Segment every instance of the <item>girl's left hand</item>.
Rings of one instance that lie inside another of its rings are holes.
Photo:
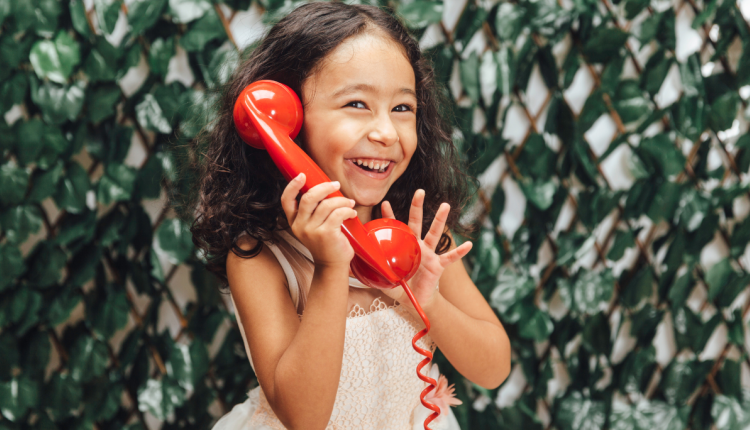
[[[419,268],[408,282],[409,287],[420,305],[426,311],[432,305],[438,293],[436,288],[439,280],[445,268],[454,262],[460,259],[470,251],[472,243],[468,241],[448,252],[441,255],[436,255],[435,250],[443,232],[450,209],[449,203],[442,203],[435,216],[432,224],[424,240],[420,239],[422,230],[424,190],[420,189],[415,192],[411,205],[408,226],[415,234],[419,241],[421,253],[421,260]],[[416,315],[416,311],[402,287],[395,288],[382,290],[385,294],[406,306],[412,314]],[[389,202],[384,201],[381,207],[383,218],[396,219]]]

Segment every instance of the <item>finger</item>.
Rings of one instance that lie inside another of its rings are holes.
[[[343,197],[333,197],[329,198],[323,199],[314,210],[312,215],[308,222],[309,226],[316,228],[322,225],[333,211],[339,208],[347,208],[352,209],[354,206],[354,200]]]
[[[285,188],[280,199],[283,210],[287,218],[289,225],[292,225],[297,215],[298,206],[297,197],[301,189],[304,185],[306,177],[304,173],[300,173],[296,178],[292,179]]]
[[[334,232],[340,229],[342,223],[346,220],[357,216],[356,210],[346,207],[339,207],[331,212],[323,224],[326,229]]]
[[[299,204],[297,218],[304,223],[308,222],[319,203],[329,195],[339,189],[340,185],[338,181],[332,181],[319,184],[311,188],[301,198]]]
[[[473,246],[472,242],[466,242],[451,251],[440,256],[440,263],[444,268],[457,261],[463,258],[470,251]]]
[[[424,244],[430,249],[434,251],[444,230],[445,223],[447,220],[448,215],[450,211],[450,205],[447,203],[442,203],[438,209],[431,225],[430,229],[424,239]]]
[[[381,205],[381,213],[384,219],[385,218],[396,219],[394,213],[390,204],[388,201],[384,201]]]
[[[411,203],[408,224],[412,231],[416,234],[418,238],[422,238],[423,205],[424,201],[425,191],[419,188],[415,193]]]

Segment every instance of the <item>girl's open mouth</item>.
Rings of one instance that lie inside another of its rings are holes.
[[[366,160],[347,159],[346,162],[352,166],[352,169],[364,175],[374,179],[384,179],[388,177],[393,169],[395,162],[391,161],[379,162],[375,163],[363,162]],[[374,167],[370,167],[371,164]]]

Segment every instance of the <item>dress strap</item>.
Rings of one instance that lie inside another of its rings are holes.
[[[310,252],[301,242],[288,232],[284,230],[277,230],[276,233],[289,243],[293,247],[299,252],[307,258],[311,262],[313,262],[313,258]]]
[[[267,241],[265,244],[274,254],[282,267],[287,279],[290,295],[296,308],[299,308],[300,296],[300,289],[298,280],[287,258],[278,246]]]

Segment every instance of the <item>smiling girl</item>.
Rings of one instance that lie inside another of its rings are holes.
[[[296,9],[274,26],[245,63],[241,64],[223,90],[220,113],[211,131],[206,130],[207,146],[201,170],[197,216],[192,228],[194,242],[206,253],[209,269],[228,285],[248,357],[260,384],[248,393],[248,399],[222,418],[213,429],[421,429],[428,410],[419,404],[419,393],[427,386],[413,372],[423,357],[412,349],[411,339],[424,326],[402,289],[384,290],[368,288],[352,276],[348,266],[355,252],[341,231],[342,221],[356,216],[364,223],[381,216],[405,221],[420,239],[421,265],[408,283],[431,323],[431,332],[418,342],[425,349],[439,348],[455,368],[470,381],[489,389],[499,386],[510,372],[510,343],[501,323],[471,280],[460,260],[471,249],[471,241],[457,247],[451,232],[467,233],[457,221],[474,180],[462,172],[448,126],[438,113],[439,95],[429,63],[422,57],[417,43],[391,14],[375,7],[332,3],[310,3]],[[232,113],[236,98],[247,85],[261,79],[276,80],[292,88],[301,98],[305,112],[302,130],[295,141],[333,181],[315,186],[300,197],[304,174],[287,183],[266,152],[243,144],[234,127]],[[437,389],[426,398],[441,407],[441,416],[430,425],[434,429],[459,429],[449,406],[459,404],[442,376]],[[337,189],[346,197],[325,198]],[[430,374],[438,380],[438,369],[433,365]]]

